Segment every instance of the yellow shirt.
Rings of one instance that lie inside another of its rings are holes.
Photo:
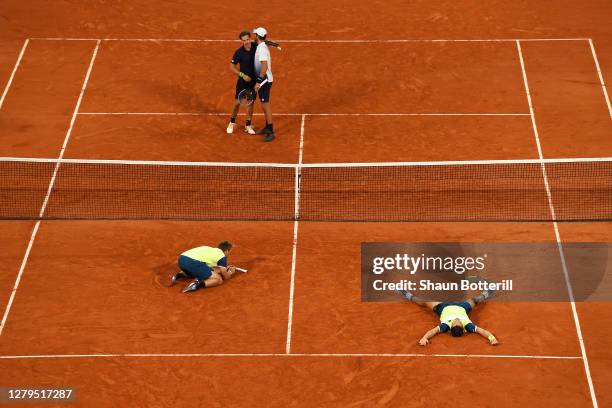
[[[451,327],[451,322],[455,319],[459,319],[461,322],[464,328],[470,323],[472,323],[468,316],[466,311],[463,307],[454,305],[450,305],[443,308],[440,317],[440,322],[445,324]]]
[[[219,261],[226,256],[221,249],[207,246],[200,246],[189,250],[182,253],[181,255],[185,256],[198,261],[206,263],[210,267],[217,266]]]

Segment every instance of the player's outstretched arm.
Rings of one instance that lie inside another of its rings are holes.
[[[279,44],[273,41],[269,40],[265,40],[265,44],[272,47],[278,48],[280,50],[281,48]]]
[[[436,326],[436,327],[430,330],[420,339],[419,344],[419,345],[424,346],[428,344],[430,339],[436,335],[440,332],[440,330],[439,326]]]
[[[487,330],[477,326],[476,331],[477,333],[488,340],[491,345],[497,345],[500,343],[499,342],[493,334]]]

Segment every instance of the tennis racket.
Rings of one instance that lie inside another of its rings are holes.
[[[247,269],[234,266],[235,271],[245,273],[249,272],[248,271]]]
[[[276,48],[280,51],[282,50],[279,44],[275,42],[269,40],[265,40],[265,44],[269,46],[271,46]]]
[[[254,101],[256,97],[256,94],[253,88],[247,88],[247,89],[243,89],[238,95],[238,101],[242,106],[246,106],[251,105]]]

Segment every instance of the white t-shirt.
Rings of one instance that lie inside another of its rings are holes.
[[[263,42],[258,45],[256,49],[254,61],[255,71],[258,76],[261,72],[261,61],[267,61],[267,76],[268,82],[273,82],[273,76],[271,66],[271,58],[269,50],[267,45]]]

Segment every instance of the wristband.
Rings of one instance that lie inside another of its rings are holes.
[[[496,339],[494,335],[489,335],[488,338],[489,341],[491,342]]]
[[[244,77],[244,74],[241,72],[239,72],[239,77],[242,78]]]

